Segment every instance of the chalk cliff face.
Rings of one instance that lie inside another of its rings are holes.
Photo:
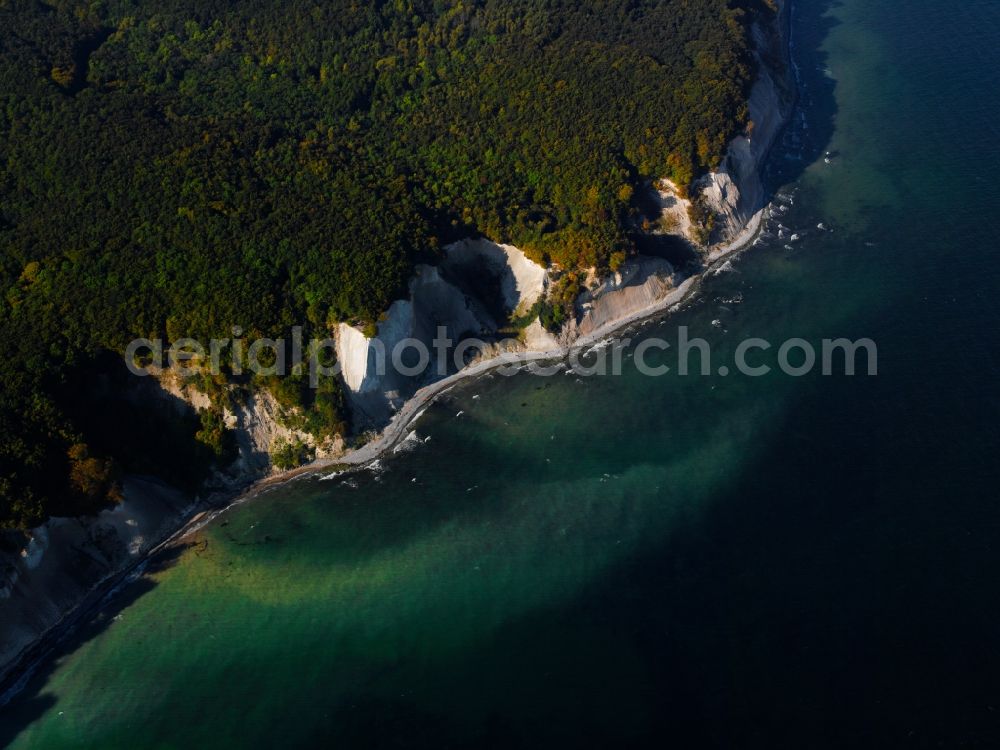
[[[544,293],[548,284],[548,274],[544,268],[527,258],[521,250],[511,245],[496,244],[485,239],[468,239],[453,244],[446,248],[446,260],[444,265],[448,268],[474,267],[482,261],[498,277],[505,306],[509,312],[526,312]]]
[[[23,536],[15,534],[0,535],[0,679],[19,654],[81,604],[94,587],[127,569],[172,532],[194,511],[198,500],[153,479],[130,476],[123,481],[124,501],[92,518],[54,518]],[[310,434],[285,426],[280,407],[268,391],[262,390],[254,392],[248,399],[223,410],[227,426],[234,430],[240,455],[234,464],[213,476],[205,486],[206,493],[238,489],[271,472],[270,452],[278,440],[299,440],[314,448],[318,458],[342,453],[344,441],[338,437],[319,443]],[[135,378],[126,396],[139,402],[159,401],[183,415],[211,406],[211,400],[170,371],[158,371],[151,377]]]
[[[651,306],[675,289],[680,280],[671,264],[662,259],[641,256],[627,261],[618,272],[600,283],[596,289],[583,293],[577,301],[578,320],[567,326],[562,339],[569,344],[580,337],[588,336],[600,328]]]
[[[409,288],[409,299],[396,301],[378,323],[378,334],[370,339],[359,329],[342,322],[336,329],[337,356],[348,395],[355,427],[376,429],[382,427],[409,396],[438,375],[436,367],[429,372],[417,372],[417,353],[414,347],[402,347],[401,368],[393,360],[393,350],[408,340],[418,342],[436,357],[435,341],[441,331],[451,344],[444,348],[449,352],[462,342],[474,337],[487,343],[493,340],[506,316],[531,307],[544,293],[548,278],[546,270],[528,259],[516,248],[479,239],[462,241],[446,248],[445,260],[439,267],[419,266]],[[494,290],[500,303],[499,309],[483,297]],[[474,277],[480,281],[482,289],[470,289],[464,280]],[[448,368],[455,369],[449,354]],[[540,332],[532,331],[537,340]]]
[[[503,342],[496,340],[498,325],[485,304],[453,279],[460,268],[487,262],[503,295],[503,304],[508,313],[529,308],[542,297],[548,285],[548,273],[516,248],[479,240],[461,242],[448,248],[446,261],[438,268],[422,266],[410,285],[410,299],[394,303],[380,324],[377,337],[366,338],[360,329],[341,323],[337,332],[337,353],[356,425],[378,430],[386,425],[401,405],[421,387],[446,374],[434,370],[416,375],[401,374],[390,358],[394,346],[407,339],[417,340],[436,356],[433,344],[440,325],[455,344],[474,336],[486,344],[476,359],[480,361],[500,354],[521,351],[558,352],[607,325],[653,305],[676,289],[681,280],[671,264],[660,258],[638,257],[627,260],[617,274],[597,281],[576,300],[576,315],[557,335],[545,330],[538,320],[533,321],[517,340],[505,336]]]
[[[145,553],[173,531],[192,501],[179,492],[153,481],[132,477],[125,480],[123,502],[91,519],[55,518],[22,538],[9,537],[0,550],[0,673],[44,633],[80,604],[95,586],[141,559]]]
[[[359,329],[344,323],[339,324],[336,332],[337,358],[341,368],[342,379],[352,394],[367,394],[379,392],[387,385],[380,375],[386,368],[380,370],[379,359],[381,351],[390,352],[400,342],[412,336],[415,328],[414,303],[408,299],[394,302],[378,325],[378,335],[371,340]]]
[[[234,431],[239,454],[238,460],[223,473],[217,474],[214,483],[220,487],[231,488],[244,486],[253,479],[265,476],[272,471],[270,454],[279,443],[291,444],[299,442],[311,448],[317,459],[339,454],[343,448],[343,439],[337,436],[320,441],[306,431],[290,427],[286,424],[287,418],[279,404],[268,390],[255,390],[243,403],[237,400],[232,406],[223,409],[223,416],[227,427]]]
[[[338,453],[343,448],[343,440],[337,436],[321,442],[307,432],[287,426],[288,416],[267,389],[256,389],[245,398],[233,398],[221,409],[226,427],[234,431],[239,454],[235,463],[213,477],[210,483],[210,489],[224,489],[242,486],[255,479],[267,475],[271,470],[270,454],[278,442],[292,443],[300,442],[308,446],[321,458]],[[182,414],[196,413],[213,405],[209,396],[193,387],[173,370],[154,370],[149,377],[134,380],[130,398],[137,403],[146,403],[150,400],[165,401]]]
[[[441,326],[454,345],[473,336],[491,342],[506,319],[526,311],[547,292],[550,274],[516,248],[479,239],[460,242],[448,247],[440,267],[420,266],[411,282],[408,299],[396,301],[378,324],[378,335],[370,340],[360,329],[341,323],[336,330],[337,355],[357,430],[383,428],[406,400],[436,375],[400,373],[389,357],[398,343],[413,338],[431,348]],[[138,477],[125,482],[125,502],[91,519],[54,519],[24,538],[0,537],[0,679],[16,657],[86,598],[95,585],[127,568],[191,512],[190,501],[171,489]],[[738,236],[763,206],[766,198],[760,169],[789,112],[794,93],[780,70],[788,63],[782,24],[780,28],[753,29],[761,73],[750,95],[749,107],[754,126],[751,135],[734,139],[720,168],[705,178],[699,190],[717,218],[714,240],[717,246]],[[654,257],[631,258],[610,279],[594,280],[576,302],[576,317],[555,336],[534,320],[522,333],[520,341],[492,342],[484,354],[485,358],[511,348],[555,354],[615,322],[657,305],[677,292],[682,280],[670,263]],[[271,471],[270,452],[278,440],[300,440],[315,449],[318,457],[341,455],[344,442],[338,438],[318,445],[312,436],[284,425],[281,409],[270,394],[262,390],[224,410],[225,423],[236,432],[241,458],[225,473],[212,478],[215,489],[238,487]],[[208,408],[209,398],[167,376],[137,379],[136,398],[167,398],[180,409]],[[686,204],[673,189],[660,194],[662,211],[676,213],[676,232],[690,237]]]
[[[784,36],[785,24],[781,22],[766,28],[755,23],[752,31],[759,70],[758,78],[752,88],[748,103],[753,129],[749,136],[741,135],[731,141],[727,154],[718,170],[707,175],[696,187],[717,218],[713,241],[723,243],[733,240],[765,204],[766,198],[761,172],[764,161],[786,121],[794,99],[794,89],[785,72],[789,64]],[[788,13],[782,2],[781,14]]]

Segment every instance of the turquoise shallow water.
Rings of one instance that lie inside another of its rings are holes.
[[[0,743],[20,747],[515,747],[995,747],[1000,739],[1000,667],[995,635],[1000,606],[1000,509],[997,505],[1000,400],[996,388],[1000,264],[996,252],[999,148],[1000,5],[990,1],[882,3],[797,0],[796,55],[804,85],[801,118],[776,155],[770,179],[795,202],[782,222],[806,235],[791,251],[771,239],[707,282],[699,299],[682,312],[630,335],[675,338],[680,324],[713,343],[713,356],[727,362],[743,337],[872,337],[879,344],[879,377],[643,377],[628,363],[622,377],[490,377],[466,384],[429,409],[416,430],[427,442],[383,461],[382,469],[326,481],[303,479],[235,509],[129,587],[0,713]]]

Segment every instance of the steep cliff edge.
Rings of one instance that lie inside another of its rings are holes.
[[[462,374],[473,374],[508,356],[554,356],[628,322],[673,304],[691,288],[692,279],[661,258],[630,257],[612,278],[594,280],[575,302],[575,316],[555,335],[534,319],[515,340],[501,336],[512,318],[527,311],[547,293],[552,274],[514,247],[477,239],[451,245],[441,266],[421,266],[410,284],[408,299],[395,301],[378,324],[378,335],[369,338],[363,330],[341,322],[335,332],[337,355],[357,428],[386,429],[383,439],[347,457],[339,439],[319,444],[308,433],[288,427],[274,398],[264,390],[225,411],[226,424],[236,432],[241,456],[229,473],[214,478],[216,488],[235,489],[271,472],[270,454],[277,440],[298,440],[312,447],[321,464],[347,459],[357,463],[371,458],[390,445],[421,406],[440,391],[430,386],[452,379],[431,370],[410,375],[399,371],[387,357],[398,343],[414,338],[430,348],[441,326],[456,347],[473,336],[487,342],[486,351]],[[21,655],[83,602],[94,587],[122,573],[193,512],[191,503],[178,493],[145,479],[131,478],[125,483],[125,503],[92,519],[55,519],[22,540],[10,540],[0,553],[0,680]],[[720,168],[703,179],[697,190],[717,218],[706,264],[742,247],[767,199],[760,169],[790,111],[795,92],[787,79],[786,4],[781,4],[781,19],[772,27],[753,28],[760,74],[750,94],[751,134],[734,138]],[[662,210],[677,213],[678,232],[691,238],[685,202],[662,195]],[[206,407],[202,394],[168,384],[163,389],[190,407]],[[383,351],[387,367],[378,365]]]
[[[180,525],[200,510],[223,504],[237,491],[272,473],[271,453],[278,441],[299,441],[310,447],[318,460],[343,453],[343,440],[337,437],[320,442],[306,432],[286,426],[287,417],[270,393],[261,389],[244,398],[236,398],[222,411],[227,425],[233,430],[239,452],[237,459],[224,470],[215,472],[204,485],[201,497],[193,497],[152,477],[127,476],[123,479],[123,501],[93,517],[54,518],[27,533],[0,533],[0,688],[9,670],[30,654],[39,638],[76,614],[95,588],[118,579],[122,573],[142,561],[149,551],[175,533]],[[141,403],[155,402],[182,417],[213,406],[210,398],[170,371],[156,371],[152,377],[134,379],[125,397]]]
[[[768,201],[761,172],[764,162],[789,116],[795,97],[794,84],[788,72],[790,64],[787,40],[787,3],[781,2],[777,23],[766,26],[755,24],[752,29],[758,76],[751,90],[748,102],[751,124],[748,134],[736,137],[730,143],[727,154],[719,168],[703,178],[696,186],[708,208],[715,214],[716,224],[712,239],[715,244],[729,243],[738,237]]]
[[[464,240],[448,246],[441,266],[419,266],[410,284],[408,299],[395,302],[378,323],[378,334],[369,338],[358,328],[342,323],[336,329],[337,356],[352,412],[355,430],[381,429],[408,398],[430,382],[457,370],[452,354],[462,343],[473,339],[489,344],[501,339],[501,331],[509,319],[530,309],[546,292],[549,276],[546,269],[530,260],[516,247],[494,243],[482,238]],[[394,348],[408,341],[436,354],[435,339],[451,341],[439,349],[447,354],[445,371],[420,369],[415,347],[403,352],[398,362],[392,360]],[[535,344],[545,339],[540,327],[532,325],[524,336]]]
[[[10,536],[0,550],[0,580],[0,686],[8,668],[13,665],[36,644],[40,636],[54,628],[81,605],[96,587],[142,560],[149,551],[176,530],[179,519],[185,518],[193,506],[191,499],[158,481],[132,476],[124,481],[124,501],[92,518],[55,518],[23,538]]]
[[[591,277],[574,304],[575,315],[556,333],[545,330],[536,319],[517,338],[483,350],[470,371],[476,371],[493,357],[498,359],[567,352],[572,346],[673,304],[690,289],[699,271],[752,242],[768,200],[762,173],[764,162],[790,115],[796,94],[790,71],[788,36],[790,6],[783,0],[777,0],[778,14],[772,24],[755,24],[751,29],[758,74],[747,101],[751,120],[748,132],[733,138],[721,165],[694,185],[695,198],[714,215],[714,228],[706,246],[700,242],[689,216],[690,201],[667,179],[654,183],[659,215],[655,231],[678,235],[692,247],[700,247],[700,267],[678,268],[663,258],[638,256],[627,259],[619,270],[604,280]],[[542,299],[552,280],[551,271],[531,261],[518,249],[479,238],[450,245],[440,269],[421,268],[411,285],[411,299],[394,303],[375,338],[368,340],[360,330],[342,324],[338,332],[338,353],[353,408],[371,429],[381,430],[397,417],[408,399],[450,373],[433,372],[412,378],[378,369],[376,352],[386,352],[403,339],[413,338],[430,347],[437,326],[445,325],[449,337],[459,342],[473,335],[488,338],[499,331],[498,321]],[[490,294],[462,283],[471,268],[479,278],[489,277],[502,291],[502,305],[490,304]]]

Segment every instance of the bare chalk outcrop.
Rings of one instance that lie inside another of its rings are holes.
[[[521,332],[520,340],[499,344],[459,372],[406,375],[385,358],[386,368],[379,367],[379,350],[390,353],[397,344],[412,338],[430,347],[441,326],[452,341],[497,336],[507,319],[530,309],[547,291],[551,274],[515,247],[475,238],[451,245],[439,267],[420,266],[410,284],[408,299],[396,301],[378,323],[378,334],[370,338],[361,329],[342,322],[335,330],[337,355],[351,407],[361,425],[382,431],[380,437],[347,454],[339,437],[318,444],[313,436],[289,426],[289,417],[265,389],[224,407],[225,422],[236,432],[241,458],[225,473],[213,478],[215,488],[242,487],[272,471],[269,455],[278,441],[299,441],[314,448],[318,459],[305,472],[340,462],[361,464],[395,445],[428,402],[464,377],[474,376],[502,364],[554,358],[607,336],[623,326],[678,304],[697,286],[697,276],[682,276],[666,260],[648,257],[630,258],[611,278],[595,279],[575,303],[576,316],[557,335],[544,329],[537,319]],[[194,513],[191,501],[155,482],[133,477],[125,481],[125,501],[92,519],[53,519],[23,539],[8,538],[0,550],[0,679],[69,615],[95,596],[95,589],[121,575]],[[752,242],[766,198],[760,169],[790,111],[793,93],[784,73],[787,52],[781,23],[772,28],[756,27],[753,31],[761,73],[749,96],[753,131],[734,139],[721,166],[697,186],[706,205],[717,216],[713,243],[702,258],[706,267]],[[208,408],[208,397],[167,376],[153,386],[151,397],[171,399],[179,409]],[[662,182],[660,216],[673,217],[669,231],[691,239],[688,205],[675,188]],[[468,279],[487,282],[472,289]]]
[[[154,481],[133,477],[124,481],[124,501],[92,518],[55,518],[33,531],[19,544],[11,537],[0,554],[0,681],[5,677],[5,669],[17,663],[36,643],[41,635],[52,630],[75,611],[97,587],[143,559],[146,553],[176,530],[179,519],[184,518],[193,503],[180,492]]]
[[[785,23],[780,22],[767,27],[755,24],[752,31],[759,73],[750,93],[748,104],[752,126],[749,133],[739,136],[731,141],[725,158],[719,168],[702,179],[697,187],[707,206],[716,215],[716,227],[713,239],[718,244],[729,243],[739,236],[768,202],[762,176],[762,166],[790,114],[795,95],[794,86],[787,73],[789,65]],[[788,10],[781,2],[781,14]]]
[[[450,268],[483,264],[495,274],[498,279],[506,308],[512,312],[525,312],[541,298],[548,286],[548,274],[545,268],[532,261],[519,249],[511,245],[498,244],[481,238],[463,240],[445,248],[446,256],[445,267]]]
[[[563,340],[570,344],[580,337],[585,337],[602,328],[651,306],[664,299],[677,287],[681,280],[669,262],[658,258],[639,257],[626,261],[619,272],[606,279],[593,291],[584,292],[577,301],[578,319],[568,326]]]

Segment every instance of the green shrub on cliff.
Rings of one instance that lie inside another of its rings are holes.
[[[273,465],[280,470],[287,470],[299,467],[312,460],[315,456],[315,452],[308,446],[300,440],[287,441],[280,438],[272,448],[271,457]]]
[[[67,451],[100,428],[64,406],[68,372],[105,352],[121,353],[133,337],[225,337],[236,324],[250,333],[277,337],[300,323],[323,336],[331,319],[372,324],[405,289],[415,263],[436,259],[442,242],[475,232],[519,245],[533,257],[569,268],[615,264],[628,252],[631,191],[648,177],[670,176],[682,186],[720,159],[727,139],[746,124],[745,94],[752,75],[746,23],[766,9],[761,0],[405,0],[364,4],[349,0],[100,2],[8,0],[0,8],[0,346],[0,525],[35,523],[58,506],[73,478]],[[341,394],[333,389],[298,399],[312,430],[340,433],[347,418]],[[199,439],[218,457],[222,448],[214,425],[202,425]],[[552,326],[565,307],[557,304],[546,316]]]

